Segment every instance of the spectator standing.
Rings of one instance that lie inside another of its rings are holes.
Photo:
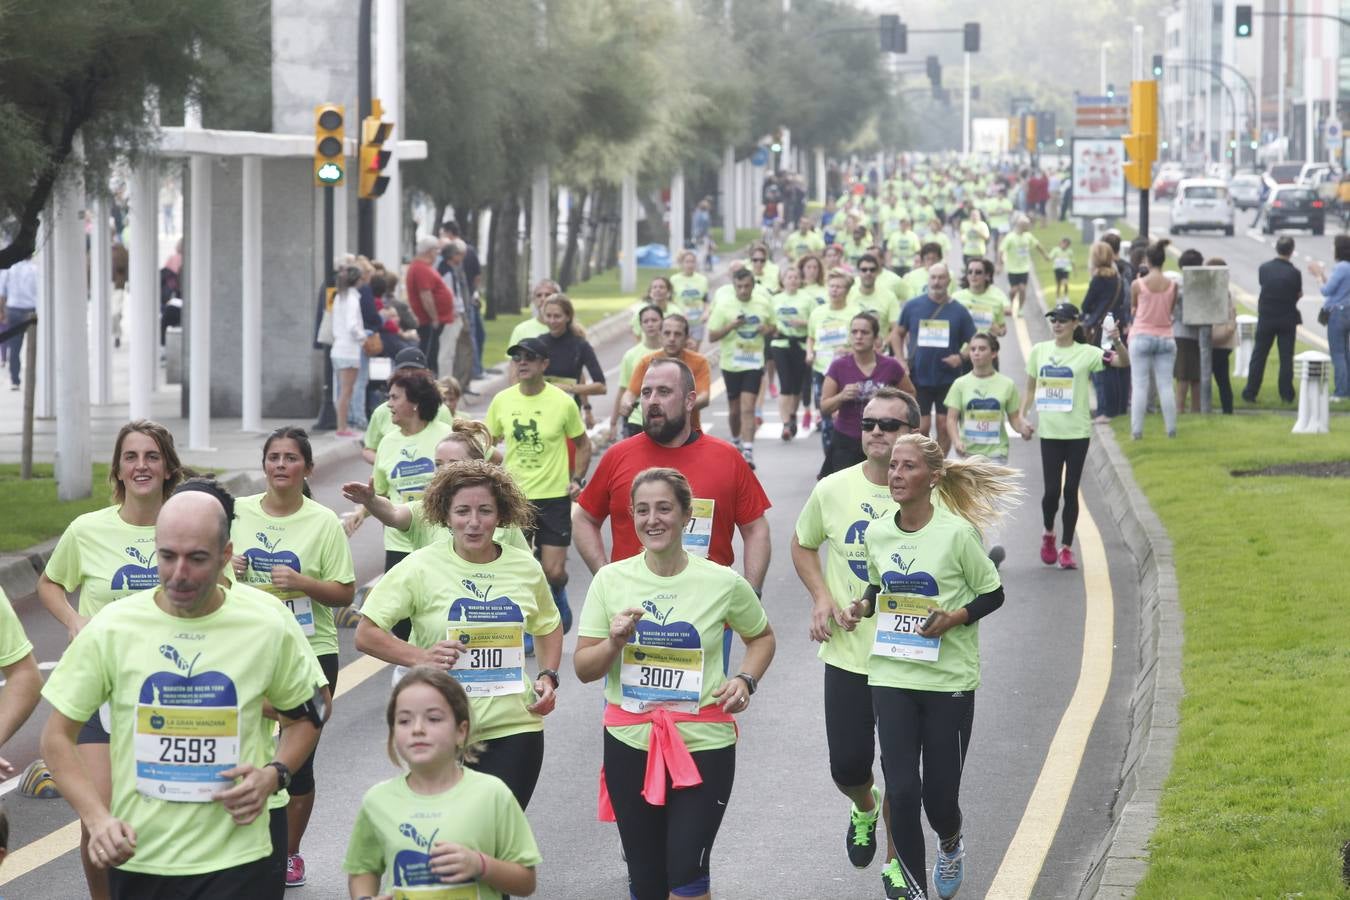
[[[346,438],[360,435],[349,426],[355,424],[365,427],[364,421],[354,423],[350,421],[349,415],[352,398],[361,364],[362,346],[366,333],[362,318],[359,286],[362,276],[361,271],[355,264],[343,263],[338,266],[331,314],[333,327],[333,341],[329,350],[334,376],[335,405],[337,420],[336,436]]]
[[[1317,261],[1310,263],[1309,270],[1322,284],[1323,312],[1327,313],[1327,334],[1334,371],[1333,401],[1340,402],[1350,399],[1350,352],[1347,348],[1347,343],[1350,338],[1350,235],[1342,234],[1335,237],[1333,247],[1335,265],[1329,274]]]
[[[8,269],[0,272],[0,330],[10,330],[26,323],[35,317],[40,285],[40,270],[31,258],[18,262]],[[23,329],[9,336],[6,343],[11,384],[11,390],[19,391],[23,341],[28,329]]]
[[[1177,346],[1177,357],[1174,369],[1174,387],[1178,413],[1186,412],[1187,394],[1190,396],[1191,412],[1200,413],[1199,389],[1200,373],[1198,327],[1184,325],[1182,310],[1184,303],[1184,296],[1179,283],[1177,301],[1173,319],[1173,333]],[[1183,251],[1177,262],[1181,268],[1203,265],[1203,255],[1197,250],[1192,249]],[[1181,276],[1177,275],[1178,283]]]
[[[1255,339],[1245,387],[1241,396],[1249,403],[1255,403],[1260,392],[1268,356],[1273,343],[1277,348],[1279,359],[1277,389],[1282,402],[1292,403],[1295,398],[1293,379],[1293,360],[1296,330],[1302,319],[1297,305],[1302,295],[1302,276],[1291,260],[1296,244],[1292,237],[1282,236],[1276,242],[1276,258],[1263,263],[1258,270],[1259,292]]]
[[[1116,264],[1114,250],[1103,240],[1092,245],[1088,259],[1092,275],[1082,302],[1083,324],[1088,343],[1100,344],[1105,317],[1110,314],[1123,334],[1129,319],[1129,293],[1126,289],[1126,281]],[[1110,418],[1124,414],[1129,407],[1130,373],[1114,367],[1092,373],[1097,398],[1097,415],[1094,421],[1099,424],[1108,422]]]
[[[1233,394],[1230,379],[1231,355],[1237,345],[1236,324],[1236,308],[1231,288],[1228,293],[1226,321],[1222,324],[1213,326],[1211,332],[1212,368],[1212,378],[1218,389],[1222,414],[1233,415]],[[1221,258],[1214,257],[1205,261],[1205,266],[1227,267],[1227,262]]]
[[[458,221],[450,221],[442,224],[441,229],[442,234],[460,241],[464,246],[462,269],[466,315],[465,330],[469,332],[473,346],[473,359],[472,376],[477,379],[487,373],[483,366],[482,355],[486,339],[479,293],[482,274],[482,265],[475,246],[464,240]]]
[[[424,237],[417,242],[415,255],[408,268],[405,281],[410,306],[418,323],[418,332],[422,350],[433,370],[439,372],[438,366],[441,360],[441,338],[445,325],[454,323],[454,297],[433,265],[439,253],[440,241],[433,237]],[[448,375],[451,369],[447,366],[445,371]]]
[[[1147,251],[1148,273],[1131,284],[1132,325],[1128,345],[1131,365],[1132,393],[1130,404],[1132,438],[1141,439],[1149,395],[1149,376],[1153,375],[1168,437],[1175,436],[1177,411],[1171,383],[1177,347],[1171,330],[1178,286],[1163,273],[1168,240],[1160,240],[1150,245]]]

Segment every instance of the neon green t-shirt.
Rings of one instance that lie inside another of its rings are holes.
[[[579,409],[573,397],[555,386],[546,383],[538,394],[524,395],[518,383],[499,392],[490,403],[485,421],[494,437],[505,440],[504,467],[528,499],[535,500],[568,497],[569,463],[567,443],[586,433]]]
[[[879,337],[882,341],[886,340],[894,323],[898,320],[901,309],[901,303],[892,292],[883,289],[879,280],[872,294],[862,294],[860,282],[855,282],[847,298],[847,304],[858,307],[861,311],[872,313],[878,317],[880,326]]]
[[[796,522],[796,539],[802,547],[814,550],[826,544],[823,570],[828,591],[841,608],[847,609],[852,602],[861,598],[868,584],[864,534],[872,522],[892,515],[897,508],[887,485],[874,485],[865,477],[861,463],[827,476],[815,485]],[[829,642],[822,643],[817,656],[828,664],[858,674],[867,674],[868,660],[875,637],[875,616],[861,621],[852,633],[833,626]]]
[[[990,285],[983,294],[976,294],[967,287],[953,293],[952,297],[966,307],[970,312],[977,331],[986,331],[993,326],[1003,326],[1005,319],[1005,307],[1008,301],[1003,291],[995,286]]]
[[[921,247],[923,243],[937,243],[942,249],[942,254],[944,262],[951,254],[952,243],[950,238],[945,231],[940,230],[935,232],[931,231],[925,233],[921,235]]]
[[[997,372],[983,379],[971,372],[958,378],[949,389],[946,401],[947,408],[958,410],[962,437],[968,454],[981,454],[1006,460],[1009,453],[1009,442],[1004,423],[1009,414],[1019,410],[1020,395],[1012,378]]]
[[[778,330],[776,338],[771,341],[771,347],[789,347],[788,338],[804,339],[807,335],[807,330],[809,315],[816,305],[813,297],[804,291],[800,290],[794,294],[779,292],[773,296],[773,313]]]
[[[403,619],[412,619],[410,643],[423,649],[450,638],[461,640],[472,650],[460,656],[461,667],[450,670],[471,699],[471,741],[487,741],[515,734],[543,731],[543,719],[526,708],[535,701],[533,682],[524,666],[523,634],[544,635],[559,627],[562,621],[541,567],[530,552],[502,544],[498,558],[488,563],[472,563],[455,554],[452,541],[444,540],[415,551],[384,575],[368,595],[361,614],[384,631]],[[482,654],[471,652],[482,646]]]
[[[842,243],[845,257],[850,264],[856,267],[861,257],[867,253],[867,248],[873,244],[873,239],[870,232],[863,236],[862,241],[855,241],[850,234]]]
[[[451,533],[449,529],[441,525],[430,522],[425,517],[423,502],[420,498],[407,504],[411,517],[411,522],[406,532],[415,549],[420,549],[444,539],[449,539]],[[522,530],[516,526],[494,528],[493,541],[505,545],[510,545],[527,552],[531,550]]]
[[[719,365],[723,372],[737,372],[763,369],[765,365],[764,338],[759,332],[759,326],[764,323],[775,324],[772,301],[761,293],[754,293],[749,301],[741,301],[735,297],[734,290],[729,298],[719,290],[719,297],[714,303],[709,321],[709,329],[716,331],[735,321],[738,316],[745,316],[744,322],[727,333],[719,342],[721,350]]]
[[[32,652],[33,647],[26,634],[20,621],[3,589],[0,589],[0,667],[9,666],[19,662]]]
[[[536,316],[532,315],[518,323],[513,329],[509,338],[507,347],[513,346],[528,338],[541,336],[549,331],[548,326]]]
[[[1013,209],[1012,199],[1005,197],[994,197],[987,202],[987,216],[990,227],[1002,231],[1007,232],[1010,226],[1010,219]]]
[[[804,235],[798,230],[792,232],[784,238],[784,249],[789,259],[795,262],[803,256],[809,253],[823,254],[825,247],[823,236],[813,228]]]
[[[90,618],[112,602],[128,595],[159,587],[154,526],[131,526],[120,517],[119,507],[112,506],[78,516],[66,527],[44,570],[49,579],[70,592],[79,590],[79,614]]]
[[[406,503],[418,498],[435,473],[435,447],[452,430],[450,425],[436,421],[429,423],[418,434],[404,435],[400,429],[386,434],[380,443],[373,468],[374,491],[396,503]],[[405,534],[387,526],[384,530],[384,546],[386,550],[409,552],[412,548]]]
[[[1011,274],[1025,274],[1030,271],[1032,263],[1031,255],[1034,250],[1043,248],[1036,236],[1030,232],[1021,233],[1014,231],[1003,238],[1000,248],[1006,270]]]
[[[1027,360],[1027,375],[1036,379],[1035,408],[1038,419],[1038,430],[1041,438],[1062,439],[1090,438],[1092,430],[1090,405],[1090,374],[1104,370],[1104,351],[1096,345],[1075,343],[1067,348],[1057,346],[1053,340],[1035,344]]]
[[[814,359],[812,366],[813,370],[823,375],[836,357],[850,352],[850,340],[849,331],[852,318],[862,310],[855,305],[847,302],[843,308],[835,309],[829,306],[818,306],[809,316],[808,333],[813,342]]]
[[[627,350],[622,358],[620,368],[620,384],[627,388],[638,363],[647,356],[660,350],[661,346],[649,347],[642,343],[638,343]],[[643,416],[640,403],[635,403],[626,421],[639,426],[643,424]]]
[[[686,568],[674,577],[663,577],[650,572],[643,553],[602,567],[592,580],[580,618],[579,635],[607,640],[612,617],[631,606],[646,611],[637,625],[637,635],[615,662],[605,680],[605,699],[638,714],[658,706],[693,713],[714,702],[713,694],[726,678],[722,662],[724,623],[746,639],[758,636],[768,625],[767,617],[748,582],[728,567],[688,554]],[[676,725],[690,752],[732,746],[736,741],[735,725],[728,723],[687,722]],[[650,724],[607,728],[616,739],[640,751],[648,748]]]
[[[1072,248],[1064,248],[1057,246],[1051,251],[1052,268],[1058,272],[1072,273],[1074,269],[1074,254]]]
[[[892,514],[869,524],[865,536],[869,584],[878,584],[884,593],[878,598],[875,625],[877,638],[869,657],[868,678],[871,685],[918,690],[949,692],[974,690],[980,685],[979,622],[955,627],[941,636],[935,661],[894,656],[895,649],[932,641],[908,633],[927,616],[926,606],[954,612],[979,595],[993,591],[1001,585],[997,569],[987,556],[977,529],[966,520],[935,504],[930,522],[917,532],[902,532]],[[910,617],[901,617],[906,606],[916,610]]]
[[[695,326],[702,320],[708,300],[709,284],[707,276],[697,271],[692,275],[684,275],[682,271],[669,276],[675,292],[674,301],[691,326]]]
[[[897,230],[887,238],[887,250],[895,264],[899,266],[910,267],[914,266],[917,255],[922,242],[916,233],[912,229],[903,231]]]
[[[889,291],[895,298],[898,304],[902,306],[911,296],[908,286],[902,278],[891,270],[884,267],[878,273],[876,285],[878,289]]]
[[[276,565],[285,565],[319,581],[353,584],[355,580],[353,559],[341,521],[332,510],[309,498],[303,498],[301,509],[288,517],[272,517],[262,509],[262,494],[237,499],[231,533],[234,553],[248,560],[242,581],[276,597],[290,610],[316,655],[337,654],[339,650],[333,609],[312,600],[299,591],[289,591],[274,587],[271,582],[271,568]]]
[[[429,900],[497,900],[504,895],[484,882],[447,885],[430,871],[430,851],[435,842],[455,843],[492,858],[534,867],[543,861],[528,822],[510,790],[498,777],[465,768],[460,781],[448,791],[432,795],[417,794],[407,785],[407,776],[402,774],[373,786],[364,794],[343,861],[343,870],[350,874],[378,873],[381,877],[381,892],[410,900],[426,895]]]
[[[780,274],[779,267],[770,260],[764,263],[762,274],[755,276],[755,281],[757,286],[770,294],[780,290]],[[754,268],[747,263],[747,269],[753,273]]]
[[[928,274],[927,269],[920,267],[916,267],[906,274],[903,278],[910,292],[911,297],[916,297],[927,293],[928,283]]]
[[[984,222],[975,222],[967,220],[961,225],[962,253],[966,256],[983,257],[987,249],[987,244],[990,234],[990,227]]]
[[[382,403],[371,413],[363,440],[364,446],[368,449],[377,450],[383,437],[388,434],[400,430],[392,422],[391,417],[392,413],[387,402]],[[443,404],[437,410],[436,421],[449,426],[457,418],[465,418],[451,413],[448,407]]]
[[[127,597],[103,610],[76,637],[47,681],[42,694],[64,716],[83,723],[106,701],[111,710],[112,815],[133,827],[137,837],[136,854],[119,868],[132,872],[178,876],[216,871],[264,858],[272,852],[266,814],[246,826],[237,826],[223,804],[209,800],[210,794],[231,785],[218,779],[219,773],[242,764],[263,766],[275,756],[272,732],[261,715],[264,698],[278,709],[292,709],[308,701],[327,682],[295,620],[271,598],[232,586],[219,610],[193,620],[169,615],[157,606],[153,589]]]

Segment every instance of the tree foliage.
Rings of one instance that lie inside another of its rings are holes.
[[[9,244],[0,249],[0,269],[33,254],[42,211],[60,174],[73,163],[78,135],[89,183],[102,179],[114,159],[136,155],[154,137],[155,125],[145,103],[154,94],[173,104],[203,93],[200,86],[215,83],[223,71],[244,69],[267,61],[267,0],[0,0],[0,199],[0,222],[10,223]]]

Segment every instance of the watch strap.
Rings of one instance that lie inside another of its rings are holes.
[[[537,677],[549,677],[553,682],[555,691],[560,687],[560,675],[556,670],[550,669],[541,669],[538,673]]]

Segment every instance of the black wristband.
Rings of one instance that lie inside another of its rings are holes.
[[[749,674],[744,672],[739,672],[733,677],[743,680],[747,687],[750,695],[754,695],[757,690],[757,680]]]
[[[548,669],[541,669],[538,673],[537,677],[547,677],[552,680],[555,691],[560,687],[560,678],[559,674],[556,670]]]

